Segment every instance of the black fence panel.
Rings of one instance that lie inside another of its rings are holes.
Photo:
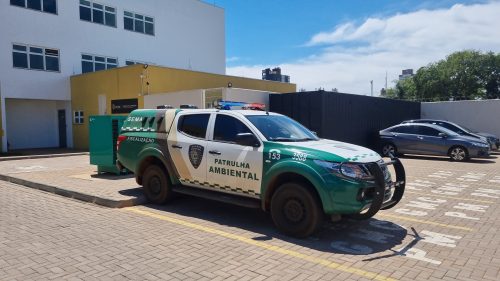
[[[315,91],[284,94],[276,94],[270,95],[270,111],[286,115],[298,121],[311,130],[317,132],[320,137],[352,143],[376,149],[378,148],[378,132],[381,130],[409,119],[420,119],[420,102],[415,102],[390,99],[323,91]]]

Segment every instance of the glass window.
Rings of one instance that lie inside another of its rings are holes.
[[[41,0],[27,0],[27,8],[28,8],[41,11],[42,10],[41,5]]]
[[[59,71],[59,61],[58,59],[54,57],[47,56],[46,55],[45,60],[46,69],[52,71]]]
[[[227,115],[221,114],[217,114],[214,130],[214,141],[221,141],[225,142],[236,143],[236,138],[238,134],[243,133],[252,133],[250,129],[244,124],[236,118]]]
[[[92,21],[91,10],[91,9],[92,8],[81,5],[80,6],[80,19],[83,20],[88,21]]]
[[[292,119],[288,117],[280,115],[250,115],[245,117],[269,140],[272,141],[284,141],[288,142],[299,141],[305,141],[318,140],[318,138],[310,131],[299,123]]]
[[[14,67],[23,68],[28,68],[28,57],[27,53],[13,52],[13,65]]]
[[[94,23],[98,23],[102,24],[104,23],[104,19],[103,12],[98,10],[95,10],[94,8],[93,12],[92,17],[93,15],[93,21]]]
[[[26,0],[10,0],[10,4],[15,6],[26,7]]]
[[[191,114],[189,115],[184,115],[179,118],[178,125],[178,130],[190,136],[198,138],[205,138],[210,114]]]
[[[86,73],[96,71],[115,68],[118,66],[118,60],[117,58],[109,57],[97,56],[86,54],[82,54],[82,73]]]
[[[153,23],[146,22],[145,25],[145,33],[150,35],[154,35],[154,27]]]
[[[403,125],[405,126],[401,126],[391,129],[391,132],[397,133],[412,134],[416,134],[418,133],[418,129],[411,125]]]
[[[109,26],[116,27],[116,9],[108,6],[90,1],[84,0],[80,0],[80,19],[83,20],[101,24],[104,24]]]
[[[439,131],[433,128],[422,126],[418,126],[418,134],[422,135],[431,136],[439,136]]]
[[[43,11],[46,12],[56,14],[57,12],[57,5],[56,0],[43,0]]]
[[[83,124],[84,122],[84,112],[82,111],[74,111],[74,123],[77,124]]]
[[[13,47],[13,67],[40,70],[55,71],[59,71],[59,51],[56,49],[51,49],[40,47],[36,47],[24,45],[15,44]]]
[[[92,71],[94,71],[93,64],[92,62],[84,61],[82,61],[82,73],[94,72]]]
[[[44,64],[43,55],[35,54],[31,53],[29,57],[30,64],[30,68],[32,69],[43,70],[44,68]]]
[[[135,31],[137,32],[144,33],[144,21],[142,20],[136,19],[135,22]]]
[[[108,12],[106,12],[105,15],[105,24],[109,26],[116,27],[116,14]]]
[[[126,11],[124,13],[124,29],[129,30],[150,35],[154,35],[154,18],[147,16]]]
[[[10,0],[10,4],[14,6],[17,6],[45,12],[50,13],[56,14],[57,12],[57,0]]]

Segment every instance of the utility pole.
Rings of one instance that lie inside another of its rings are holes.
[[[373,98],[373,80],[370,81],[371,87],[371,95]]]
[[[388,84],[387,81],[387,71],[386,69],[385,83],[385,89],[387,90],[388,85],[386,84]]]

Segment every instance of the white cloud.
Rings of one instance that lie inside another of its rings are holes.
[[[226,58],[226,63],[236,62],[240,60],[240,57],[232,56],[234,57],[230,57]]]
[[[404,14],[399,14],[384,18],[370,18],[359,25],[350,22],[339,25],[333,31],[317,33],[304,46],[320,47],[319,53],[312,56],[280,65],[284,73],[290,75],[292,80],[300,88],[311,90],[320,87],[327,89],[337,88],[342,92],[361,94],[370,94],[370,80],[374,80],[374,93],[377,94],[385,85],[385,73],[388,72],[389,87],[403,69],[412,68],[416,71],[420,67],[441,59],[453,52],[467,49],[500,52],[500,2],[496,1],[484,4],[468,5],[455,5],[449,9],[429,10],[421,10]],[[259,78],[262,70],[267,67],[262,65],[248,66],[243,65],[227,68],[227,74]]]

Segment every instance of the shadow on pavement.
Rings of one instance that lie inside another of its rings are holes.
[[[254,240],[259,241],[268,241],[277,239],[312,249],[330,253],[338,253],[354,255],[363,255],[385,251],[401,244],[407,233],[406,229],[394,223],[373,218],[365,221],[359,221],[344,219],[338,222],[326,222],[314,236],[304,239],[297,239],[283,235],[276,230],[269,214],[257,209],[250,209],[219,202],[183,195],[177,195],[173,200],[165,205],[158,205],[150,204],[145,207],[157,210],[203,220],[225,226],[243,229],[255,233]]]
[[[134,178],[134,174],[130,173],[131,174],[118,175],[110,173],[101,173],[99,174],[97,173],[89,175],[93,178],[95,178],[109,180],[120,180],[125,179]]]

